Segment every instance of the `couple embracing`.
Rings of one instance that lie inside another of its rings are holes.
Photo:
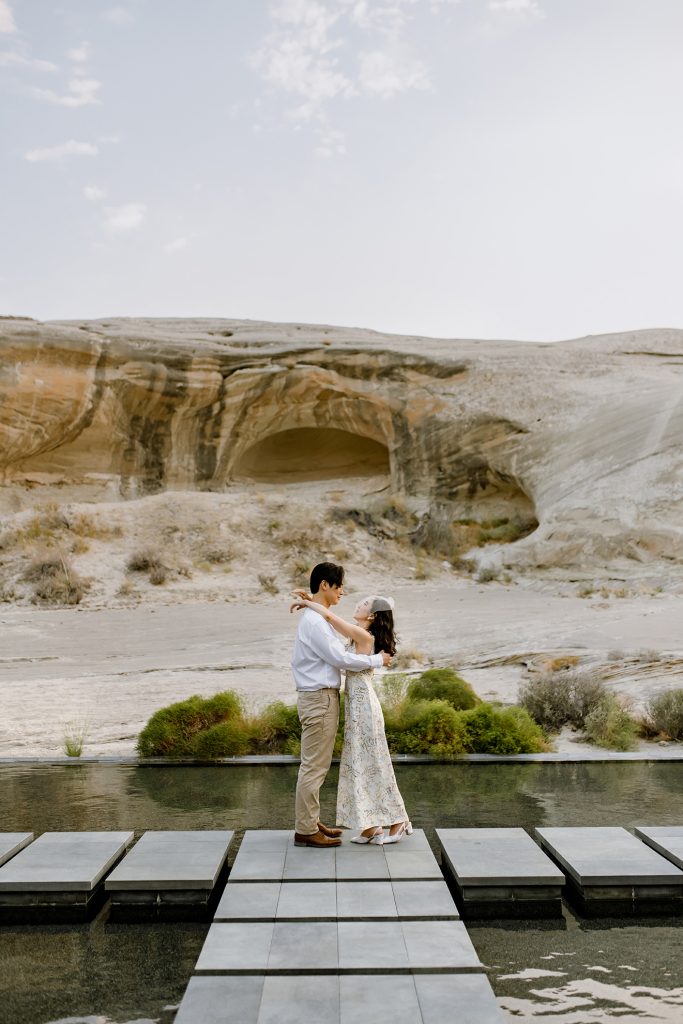
[[[331,764],[339,717],[339,698],[342,669],[346,672],[344,742],[340,766],[337,806],[337,825],[359,830],[352,842],[374,844],[394,843],[413,830],[396,782],[385,734],[382,710],[372,684],[374,669],[389,664],[396,648],[393,618],[393,599],[373,595],[357,604],[351,624],[331,611],[343,595],[344,567],[326,561],[313,567],[310,578],[310,595],[296,590],[296,599],[290,610],[301,610],[291,665],[297,689],[298,712],[302,727],[301,759],[296,792],[294,845],[321,848],[341,845],[342,828],[330,828],[319,821],[319,793]]]

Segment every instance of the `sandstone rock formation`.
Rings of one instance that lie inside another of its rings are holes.
[[[441,340],[383,335],[368,331],[226,320],[130,320],[43,323],[7,318],[0,321],[0,479],[4,489],[65,484],[83,499],[133,499],[165,489],[215,491],[261,483],[372,475],[387,494],[403,495],[427,526],[459,519],[519,518],[523,540],[485,550],[486,558],[518,566],[607,564],[620,560],[683,559],[683,331],[657,329],[552,344]]]

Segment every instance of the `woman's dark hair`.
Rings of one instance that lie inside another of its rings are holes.
[[[310,590],[311,594],[315,594],[319,591],[321,583],[325,581],[331,586],[342,586],[344,578],[344,567],[330,562],[323,562],[314,566],[310,576]]]
[[[374,653],[385,651],[392,656],[395,655],[397,647],[397,639],[395,634],[393,612],[389,610],[373,612],[374,616],[366,628],[374,638]]]

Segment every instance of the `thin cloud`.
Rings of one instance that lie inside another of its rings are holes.
[[[538,0],[490,0],[488,6],[490,10],[525,17],[543,17],[543,13]]]
[[[54,104],[72,108],[101,103],[98,96],[102,83],[95,79],[78,76],[71,79],[67,84],[68,93],[60,95],[52,90],[40,89],[34,89],[33,95]]]
[[[0,0],[0,33],[12,34],[16,32],[17,28],[11,7],[8,0]]]
[[[107,231],[116,234],[122,234],[137,230],[145,219],[147,211],[146,203],[132,202],[115,207],[105,207],[104,227]]]
[[[99,148],[91,143],[79,142],[73,139],[64,143],[51,147],[39,148],[30,150],[23,155],[28,162],[59,162],[71,156],[95,156],[99,154]]]
[[[166,252],[171,253],[178,252],[186,248],[189,242],[189,237],[178,237],[165,244],[163,248]]]
[[[106,192],[98,186],[92,185],[86,185],[83,189],[83,195],[88,201],[95,202],[104,199],[106,196]]]
[[[431,85],[428,70],[421,61],[402,58],[397,54],[379,50],[359,54],[358,84],[364,92],[375,94],[388,99],[401,93],[418,89],[428,89]]]
[[[88,42],[84,41],[80,47],[73,48],[67,51],[67,56],[69,60],[78,63],[84,63],[88,59],[90,47]]]
[[[128,9],[121,6],[115,6],[103,12],[101,16],[103,20],[115,25],[124,26],[133,23],[135,20],[134,16]]]
[[[0,66],[18,67],[47,72],[53,72],[58,70],[58,66],[51,62],[35,58],[28,57],[16,52],[4,51],[0,53]]]

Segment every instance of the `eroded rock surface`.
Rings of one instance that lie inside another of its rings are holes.
[[[0,321],[0,478],[6,488],[63,484],[92,499],[132,499],[164,490],[220,491],[238,483],[375,475],[390,494],[403,495],[427,523],[517,516],[528,535],[515,543],[486,548],[484,557],[511,565],[548,566],[683,558],[683,330],[642,331],[552,344],[441,340],[383,335],[368,331],[223,320],[128,320],[47,323],[7,319]]]

